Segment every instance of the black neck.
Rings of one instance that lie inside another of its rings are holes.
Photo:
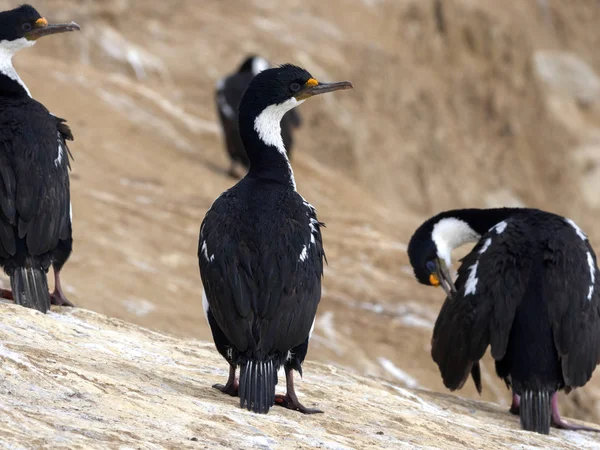
[[[277,182],[295,189],[295,183],[292,170],[287,155],[274,146],[268,145],[259,137],[258,133],[254,128],[255,117],[249,114],[245,115],[240,110],[239,123],[240,132],[250,163],[249,176],[259,178],[271,180]],[[281,128],[278,133],[281,135]]]
[[[445,218],[455,218],[466,222],[474,231],[480,235],[484,234],[495,225],[502,221],[507,219],[516,213],[524,211],[524,208],[506,208],[474,209],[461,209],[446,211],[441,213],[427,221],[432,228],[436,223]]]
[[[23,86],[19,82],[14,80],[5,74],[0,71],[0,96],[5,97],[25,97],[29,96],[29,95]]]

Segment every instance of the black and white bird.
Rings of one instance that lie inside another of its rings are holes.
[[[50,24],[30,5],[24,5],[13,10],[0,12],[0,265],[11,279],[11,290],[0,290],[1,297],[13,300],[18,304],[46,312],[52,304],[73,306],[65,297],[60,284],[60,270],[70,254],[72,249],[70,196],[68,171],[70,152],[65,141],[74,139],[64,120],[53,115],[40,103],[32,98],[29,91],[13,67],[12,56],[20,50],[33,46],[38,38],[53,34],[79,30],[79,26],[73,22],[68,24]],[[46,275],[51,264],[54,268],[55,280],[55,292],[49,293]]]
[[[231,160],[229,175],[235,178],[239,178],[236,171],[236,166],[240,165],[248,170],[250,162],[245,150],[238,125],[238,113],[239,105],[243,95],[251,80],[259,73],[271,67],[270,63],[263,57],[253,55],[246,58],[242,64],[236,72],[219,80],[216,86],[216,104],[225,140],[226,149]],[[293,129],[301,126],[301,117],[297,110],[292,109],[285,114],[281,121],[281,131],[284,147],[287,151],[288,159],[291,159],[291,153],[293,146]]]
[[[250,162],[249,173],[233,187],[217,198],[206,215],[200,230],[198,254],[201,277],[204,287],[203,306],[217,349],[231,366],[227,384],[213,387],[233,396],[239,394],[241,407],[259,413],[267,413],[274,403],[305,413],[322,412],[304,407],[299,401],[294,390],[293,369],[302,374],[302,363],[305,357],[321,293],[324,254],[319,222],[314,208],[297,192],[293,173],[283,143],[280,122],[285,113],[315,95],[353,87],[350,82],[320,83],[305,70],[292,64],[262,71],[252,80],[240,104],[239,128]],[[282,365],[286,371],[287,395],[276,397],[277,371]],[[235,376],[237,366],[241,366],[239,385]]]
[[[521,426],[526,430],[548,434],[551,423],[560,428],[600,431],[592,428],[567,424],[561,419],[558,409],[557,392],[563,389],[568,392],[587,383],[600,359],[600,281],[595,254],[584,232],[571,220],[554,214],[534,209],[514,208],[453,210],[441,213],[427,221],[417,229],[409,244],[408,255],[418,281],[426,285],[443,286],[447,297],[435,324],[432,341],[432,357],[439,367],[445,386],[452,390],[461,389],[470,372],[480,392],[479,363],[489,345],[496,365],[496,373],[512,388],[515,395],[512,411],[520,414]],[[455,285],[450,272],[452,250],[468,242],[477,242],[472,251],[462,259]]]

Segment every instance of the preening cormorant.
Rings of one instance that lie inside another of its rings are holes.
[[[70,152],[65,141],[74,139],[64,120],[51,114],[42,104],[31,98],[29,91],[12,66],[12,56],[21,49],[33,46],[39,37],[81,29],[74,22],[67,24],[50,24],[30,5],[24,5],[12,10],[0,12],[0,264],[11,279],[11,290],[0,290],[1,297],[13,300],[18,304],[46,312],[52,304],[72,306],[61,289],[60,270],[70,254],[72,246],[69,182],[68,171]],[[46,275],[51,263],[55,270],[55,292],[49,294]]]
[[[225,385],[213,386],[225,393],[240,396],[240,406],[258,413],[267,413],[274,403],[305,413],[321,412],[302,406],[294,392],[293,369],[302,374],[302,363],[306,355],[311,331],[320,299],[324,254],[319,221],[315,210],[297,191],[292,169],[283,144],[280,122],[285,113],[315,95],[353,87],[349,82],[320,83],[302,68],[287,64],[260,72],[251,82],[241,102],[239,112],[239,128],[250,162],[249,172],[241,181],[218,197],[207,213],[201,226],[198,251],[200,271],[204,288],[203,305],[217,349],[230,365],[229,379]],[[275,397],[277,370],[284,366],[287,384],[287,395]],[[238,385],[235,377],[236,367],[240,365],[240,380]]]
[[[216,104],[225,140],[226,149],[231,160],[229,175],[235,178],[239,178],[236,172],[236,166],[240,165],[247,170],[250,163],[243,144],[238,125],[238,108],[243,95],[250,82],[258,73],[271,67],[270,63],[266,59],[259,56],[248,56],[236,72],[218,81],[216,87]],[[281,132],[284,146],[290,159],[293,146],[293,129],[301,126],[301,117],[297,110],[293,109],[285,113],[281,121]]]
[[[432,341],[432,357],[439,367],[445,386],[452,390],[461,389],[470,372],[480,392],[479,362],[489,345],[496,365],[496,372],[520,398],[520,406],[514,401],[512,411],[519,413],[522,428],[548,435],[551,423],[560,428],[599,431],[591,428],[567,424],[561,419],[557,405],[557,392],[562,389],[568,392],[587,383],[600,359],[600,281],[595,254],[585,234],[574,222],[558,215],[534,209],[516,208],[468,209],[443,212],[428,220],[417,229],[409,244],[408,255],[418,281],[427,285],[442,286],[448,295],[435,324]],[[462,259],[455,286],[449,271],[452,249],[469,242],[477,242],[472,251]]]

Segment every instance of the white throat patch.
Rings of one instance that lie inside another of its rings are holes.
[[[16,52],[25,48],[32,47],[36,41],[30,41],[25,38],[21,38],[13,41],[4,40],[0,41],[0,72],[21,85],[29,96],[31,97],[30,92],[15,70],[12,64],[12,58]]]
[[[304,100],[298,101],[293,97],[281,104],[271,105],[264,109],[254,121],[254,129],[258,134],[259,137],[266,145],[275,147],[279,153],[283,155],[288,165],[292,184],[295,190],[296,186],[291,165],[290,165],[286,150],[282,139],[280,123],[285,113],[304,102]]]
[[[261,57],[255,57],[252,62],[252,74],[255,76],[259,73],[270,68],[271,66],[269,62],[265,59]]]
[[[469,242],[476,242],[482,237],[476,232],[465,222],[459,219],[450,217],[442,219],[434,225],[432,233],[432,239],[436,245],[439,257],[444,260],[448,268],[451,267],[451,254],[454,249]]]

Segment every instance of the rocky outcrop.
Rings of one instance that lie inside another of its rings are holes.
[[[239,402],[209,387],[226,379],[225,364],[211,344],[189,339],[178,339],[85,310],[61,309],[45,315],[14,305],[0,303],[0,447],[13,449],[68,448],[170,449],[235,448],[286,449],[319,448],[336,450],[356,448],[478,448],[482,449],[521,448],[584,449],[598,448],[597,435],[552,430],[549,437],[521,431],[517,419],[500,406],[431,392],[405,389],[380,379],[362,377],[350,371],[317,363],[306,363],[304,380],[298,383],[302,401],[323,409],[326,414],[309,416],[275,407],[266,417],[239,409]]]
[[[329,263],[309,359],[410,386],[446,392],[429,352],[432,329],[444,293],[416,284],[408,263],[405,244],[421,221],[442,209],[506,205],[535,206],[569,216],[587,232],[595,249],[600,250],[600,81],[599,5],[589,0],[269,0],[251,1],[229,0],[35,0],[34,4],[50,21],[78,21],[82,33],[51,37],[14,57],[15,66],[33,94],[55,114],[68,120],[74,133],[72,185],[75,249],[62,275],[67,293],[78,306],[180,337],[208,340],[212,337],[203,317],[196,251],[200,221],[216,197],[234,182],[224,174],[228,166],[218,128],[213,93],[216,80],[237,66],[248,52],[259,52],[275,63],[292,62],[303,65],[322,81],[349,79],[356,87],[345,95],[310,100],[300,107],[306,124],[298,131],[293,166],[300,193],[316,207],[327,228],[322,232]],[[600,375],[598,370],[588,385],[561,399],[565,415],[600,423]],[[487,357],[482,365],[484,391],[481,398],[469,382],[459,395],[498,403],[507,410],[510,393],[494,373],[494,363]],[[4,0],[1,6],[14,6],[23,1]]]

